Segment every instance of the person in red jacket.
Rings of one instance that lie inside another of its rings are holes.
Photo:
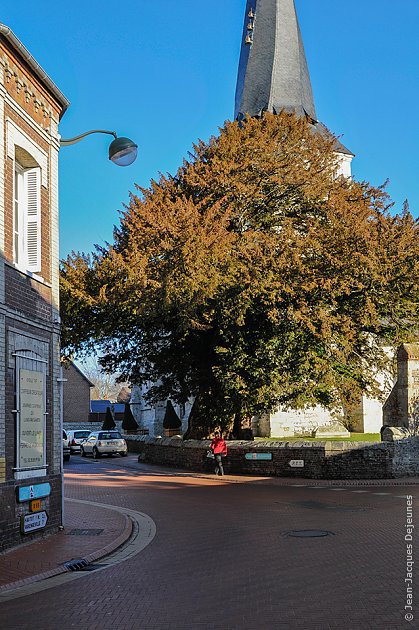
[[[215,432],[212,442],[210,447],[213,452],[216,466],[215,470],[215,474],[220,476],[224,475],[224,472],[222,462],[222,457],[225,457],[227,454],[227,447],[226,443],[219,432]]]

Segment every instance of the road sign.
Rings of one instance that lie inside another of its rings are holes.
[[[245,459],[248,460],[263,460],[267,461],[268,460],[272,460],[272,453],[246,453],[245,455]]]
[[[39,484],[35,484],[30,486],[17,487],[18,500],[20,502],[24,502],[46,497],[51,494],[51,485],[48,483],[43,483]]]
[[[32,500],[30,503],[30,511],[33,512],[37,512],[41,510],[41,500],[39,499],[35,499],[37,500]]]
[[[22,533],[27,534],[45,528],[48,520],[48,516],[45,511],[41,511],[21,517],[21,529]]]
[[[289,466],[293,468],[303,468],[304,466],[304,460],[292,460],[289,462]]]

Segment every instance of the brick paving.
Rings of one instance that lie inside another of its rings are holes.
[[[68,497],[139,510],[149,515],[156,523],[157,534],[153,542],[137,556],[111,568],[85,575],[73,582],[0,605],[0,625],[10,630],[41,630],[78,628],[124,630],[277,630],[406,629],[417,627],[419,608],[416,604],[415,619],[410,623],[404,620],[406,546],[404,541],[406,518],[406,494],[412,495],[416,506],[419,500],[419,488],[411,480],[376,484],[362,483],[362,489],[347,484],[315,485],[303,480],[270,480],[250,478],[214,478],[139,465],[131,455],[127,461],[115,459],[84,463],[75,458],[66,475],[66,491]],[[322,538],[290,538],[287,532],[308,529],[328,530],[332,535]],[[30,617],[34,608],[37,612],[36,627]]]
[[[128,539],[131,532],[131,523],[126,516],[115,511],[65,500],[65,513],[64,530],[54,535],[48,536],[38,541],[29,543],[0,555],[0,593],[13,588],[51,577],[67,571],[63,564],[76,559],[84,559],[91,562],[108,554]],[[96,535],[86,535],[86,531],[96,530]]]

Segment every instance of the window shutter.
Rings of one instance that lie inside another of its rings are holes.
[[[41,176],[40,168],[33,168],[25,171],[26,205],[27,210],[26,225],[26,243],[27,265],[28,271],[35,272],[41,271],[41,192],[40,188]]]

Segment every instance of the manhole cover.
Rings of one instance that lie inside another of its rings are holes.
[[[293,537],[300,537],[304,538],[307,537],[309,538],[314,537],[312,538],[321,537],[325,537],[330,535],[334,535],[334,533],[329,531],[321,530],[297,530],[295,531],[291,531],[287,533],[288,536]]]
[[[73,529],[66,534],[68,535],[75,535],[82,536],[80,535],[91,536],[96,536],[101,534],[104,530],[102,529]]]

